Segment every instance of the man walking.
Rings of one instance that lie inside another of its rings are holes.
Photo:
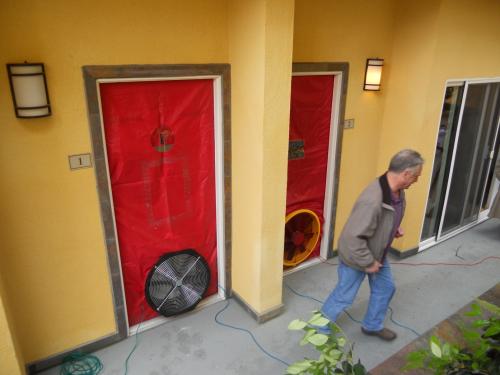
[[[396,333],[384,327],[384,320],[391,300],[395,292],[395,288],[389,263],[387,259],[387,252],[394,238],[402,236],[403,232],[400,225],[405,209],[405,200],[404,191],[417,181],[421,173],[424,161],[418,152],[411,150],[402,150],[392,157],[387,172],[368,185],[358,198],[344,227],[339,239],[339,250],[338,283],[323,305],[321,311],[330,320],[335,321],[341,312],[351,305],[365,276],[369,275],[370,295],[368,307],[362,323],[362,332],[389,341],[396,338]]]

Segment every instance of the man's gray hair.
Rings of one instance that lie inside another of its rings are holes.
[[[389,166],[389,171],[397,173],[400,173],[407,169],[412,169],[421,165],[424,163],[424,160],[418,152],[410,149],[406,149],[400,151],[392,157]]]

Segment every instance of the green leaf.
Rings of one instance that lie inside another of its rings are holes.
[[[352,373],[352,364],[347,361],[342,361],[342,367],[344,371],[345,374],[349,374]]]
[[[486,326],[489,324],[489,320],[481,319],[477,320],[475,320],[472,324],[473,327],[478,328]]]
[[[290,330],[301,330],[308,325],[307,324],[307,323],[298,319],[296,319],[289,323],[288,328]]]
[[[329,366],[334,367],[338,362],[338,360],[330,355],[326,354],[324,354],[324,358],[332,365]]]
[[[287,368],[287,374],[301,374],[308,370],[311,366],[312,365],[311,360],[305,360],[303,361],[295,362]]]
[[[337,360],[341,358],[343,353],[342,351],[336,349],[332,349],[329,353],[329,355],[333,357],[333,358]]]
[[[315,330],[313,329],[309,330],[308,330],[300,342],[301,347],[302,346],[306,345],[309,341],[308,342],[309,337],[310,337],[315,334]]]
[[[353,367],[353,371],[355,375],[366,375],[366,368],[362,365],[360,361],[358,359],[358,363],[356,363]]]
[[[328,340],[328,336],[323,334],[314,334],[307,338],[307,341],[316,346],[320,346],[325,344]]]
[[[409,361],[423,360],[426,356],[426,354],[425,350],[417,350],[419,351],[415,351],[408,354],[406,358]]]
[[[446,343],[442,346],[442,353],[443,357],[449,357],[450,355],[451,350],[450,349],[450,344]]]
[[[481,337],[481,335],[477,332],[468,330],[464,330],[462,334],[463,334],[464,339],[465,339],[472,342],[479,340]]]
[[[486,337],[490,337],[495,335],[499,333],[500,333],[500,324],[490,326],[485,332],[484,335]]]
[[[321,312],[320,312],[316,310],[317,311],[313,311],[313,313],[310,319],[311,320],[322,316]],[[308,322],[310,322],[309,320]]]
[[[464,315],[472,317],[481,315],[481,310],[478,304],[474,303],[471,306],[471,310],[465,313]]]
[[[439,341],[436,336],[432,336],[430,342],[430,346],[431,352],[435,357],[440,358],[442,357],[442,353]]]
[[[340,327],[334,322],[330,321],[329,327],[332,331],[332,332],[336,333],[340,333],[341,331]]]
[[[339,337],[337,340],[337,342],[339,346],[340,347],[344,347],[346,343],[346,339],[343,337]]]
[[[414,369],[423,368],[424,366],[424,361],[427,356],[427,355],[426,351],[422,349],[423,350],[419,350],[409,353],[406,358],[407,362],[407,363],[403,368],[404,371]]]
[[[500,317],[500,307],[486,301],[479,299],[477,300],[481,307],[482,307],[490,312],[495,315],[499,317]]]
[[[314,314],[312,318],[306,323],[310,323],[308,324],[321,327],[327,326],[330,321],[330,320],[324,317],[319,313],[318,314]]]
[[[459,346],[453,345],[451,345],[451,351],[452,355],[458,355],[460,351],[458,347]]]

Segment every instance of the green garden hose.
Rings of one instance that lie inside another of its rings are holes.
[[[96,356],[82,353],[80,352],[76,352],[71,354],[64,358],[62,366],[61,365],[60,375],[96,375],[100,373],[103,368],[103,366],[101,362]]]

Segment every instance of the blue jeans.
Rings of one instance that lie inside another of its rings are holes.
[[[340,313],[351,306],[366,275],[368,275],[370,290],[370,296],[367,310],[362,323],[363,328],[370,331],[378,331],[383,329],[385,317],[391,300],[395,292],[395,287],[389,263],[386,258],[378,273],[370,274],[352,268],[341,262],[338,267],[338,283],[323,305],[321,311],[326,317],[332,321],[336,321]]]

